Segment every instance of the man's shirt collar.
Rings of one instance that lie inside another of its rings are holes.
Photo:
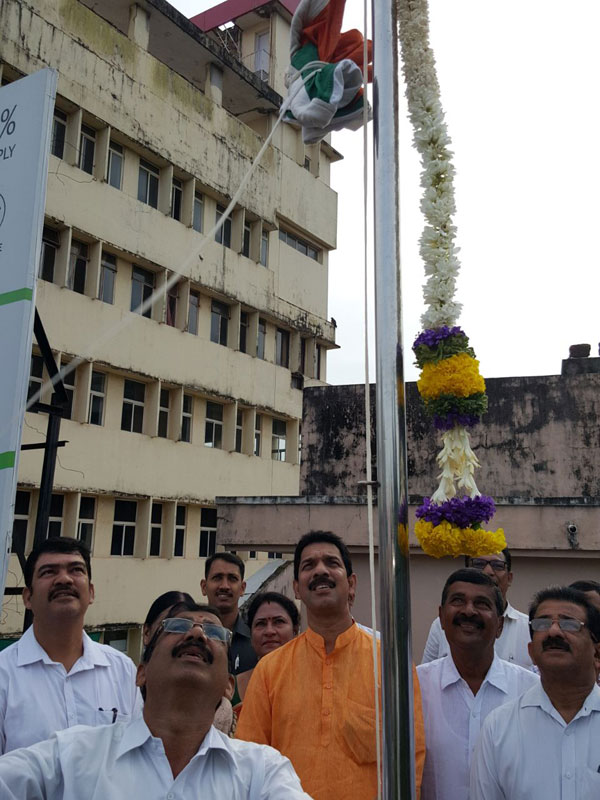
[[[510,602],[507,600],[507,604],[504,613],[504,617],[510,619],[515,620],[519,619],[519,612],[515,608],[511,606]]]
[[[352,619],[352,624],[347,629],[337,636],[333,652],[338,651],[352,642],[356,637],[360,635],[360,630]],[[323,654],[325,653],[325,642],[323,637],[308,627],[305,632],[308,641],[314,649]]]
[[[544,690],[541,681],[530,688],[521,698],[521,707],[539,707],[549,715],[566,727],[567,724],[553,705],[548,695]],[[600,687],[594,686],[570,724],[580,717],[587,716],[596,711],[600,713]]]
[[[239,612],[231,633],[235,634],[243,636],[246,638],[250,638],[251,634],[250,630],[248,626],[244,621],[241,614]]]
[[[130,723],[115,723],[120,727],[115,732],[115,737],[121,739],[116,749],[116,760],[129,752],[145,745],[150,742],[164,753],[164,747],[161,739],[153,736],[144,719],[142,715]],[[217,731],[215,727],[211,725],[200,746],[193,758],[205,755],[211,750],[222,750],[233,762],[233,756],[227,744],[227,737]]]
[[[46,664],[51,665],[57,663],[51,660],[46,652],[36,639],[32,624],[18,642],[17,666],[24,666],[41,661]],[[93,668],[97,666],[110,666],[110,662],[104,652],[102,647],[93,641],[86,633],[82,630],[83,653],[72,668],[70,673]]]
[[[508,693],[508,684],[506,675],[502,660],[494,652],[494,658],[482,683],[480,689],[488,682],[504,693]],[[442,690],[463,680],[453,660],[450,652],[446,657],[442,659],[441,673],[441,688]]]

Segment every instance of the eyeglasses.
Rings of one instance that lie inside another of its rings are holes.
[[[530,620],[530,627],[532,631],[539,632],[545,632],[549,631],[555,621],[562,632],[579,633],[587,624],[574,618],[555,618],[541,617]]]
[[[168,633],[183,634],[189,632],[194,627],[199,627],[202,631],[207,639],[220,642],[229,646],[232,638],[232,634],[230,630],[217,624],[196,622],[187,618],[175,617],[165,619],[160,623],[163,630]]]
[[[498,559],[494,560],[488,560],[480,558],[471,558],[469,564],[470,567],[480,570],[484,570],[488,565],[496,572],[502,572],[506,570],[507,566],[506,562]]]

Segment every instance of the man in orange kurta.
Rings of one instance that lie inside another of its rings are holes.
[[[375,700],[371,636],[356,625],[350,614],[349,598],[354,596],[356,581],[347,547],[335,534],[319,531],[304,535],[296,548],[294,560],[295,594],[306,605],[308,624],[306,632],[261,659],[256,667],[246,692],[236,734],[238,738],[272,746],[290,759],[301,780],[304,790],[315,800],[370,800],[377,795]],[[413,671],[416,766],[416,783],[419,791],[425,751],[424,733],[418,679]]]

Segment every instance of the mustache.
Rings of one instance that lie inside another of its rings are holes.
[[[570,646],[566,640],[558,637],[548,637],[543,641],[542,648],[543,651],[552,648],[564,650],[570,653],[571,649]]]
[[[311,580],[308,586],[309,590],[313,590],[316,586],[321,585],[325,585],[331,588],[334,588],[336,584],[332,579],[324,576],[317,576]]]
[[[181,642],[172,649],[172,657],[176,658],[184,652],[197,652],[207,663],[212,664],[214,660],[214,656],[208,647],[201,641],[195,642]]]
[[[464,622],[475,625],[478,629],[483,629],[484,625],[481,619],[477,617],[468,616],[464,614],[460,614],[455,616],[452,622],[453,625],[459,626]]]
[[[67,593],[75,597],[79,597],[79,594],[74,587],[66,586],[56,586],[49,594],[47,599],[51,600],[59,594],[63,594]]]

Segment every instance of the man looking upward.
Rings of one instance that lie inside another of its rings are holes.
[[[203,595],[207,597],[210,604],[218,610],[223,623],[233,634],[231,647],[232,670],[234,675],[250,670],[257,664],[257,658],[251,645],[250,630],[239,613],[238,606],[239,599],[243,596],[246,586],[244,579],[245,566],[242,560],[235,554],[228,552],[220,552],[214,554],[205,561],[205,578],[201,580],[201,590]]]
[[[524,693],[520,698],[494,710],[486,720],[474,755],[471,774],[471,800],[597,800],[600,796],[600,688],[596,684],[596,675],[600,662],[600,611],[588,601],[584,593],[568,587],[551,587],[536,594],[529,612],[531,631],[530,654],[540,673],[541,682]]]
[[[369,800],[377,795],[375,720],[375,701],[380,702],[378,685],[376,694],[373,671],[372,637],[358,628],[350,614],[349,601],[355,590],[356,582],[348,549],[341,539],[331,532],[315,531],[303,535],[296,547],[294,558],[294,588],[296,597],[302,600],[307,612],[308,628],[306,632],[260,659],[248,686],[236,734],[239,738],[273,746],[290,759],[309,795],[317,800]],[[424,747],[418,680],[415,675],[415,698],[416,784],[420,785]]]
[[[228,684],[228,644],[232,634],[221,623],[215,609],[184,602],[173,608],[160,624],[145,651],[138,672],[138,682],[145,695],[143,716],[132,721],[93,729],[80,727],[58,733],[50,740],[14,752],[0,759],[0,797],[4,800],[31,798],[42,800],[177,800],[220,800],[227,798],[244,800],[309,800],[288,760],[271,748],[231,740],[212,726],[215,710]]]
[[[500,658],[524,667],[531,669],[532,663],[528,650],[529,632],[527,615],[511,606],[507,597],[508,591],[513,581],[513,574],[511,570],[511,553],[507,547],[500,553],[473,558],[465,557],[465,567],[480,570],[490,577],[502,594],[504,606],[504,624],[501,635],[496,641],[496,651]],[[421,663],[426,663],[449,654],[449,645],[440,624],[439,615],[432,623]]]
[[[502,630],[504,601],[498,587],[483,571],[464,568],[451,574],[443,589],[439,615],[450,649],[448,656],[416,667],[421,689],[425,729],[426,753],[421,800],[465,800],[469,794],[469,771],[472,754],[484,719],[497,706],[516,698],[532,685],[539,683],[539,679],[533,672],[500,659],[494,649],[494,644]]]
[[[19,641],[0,652],[0,754],[46,739],[56,731],[76,725],[101,725],[141,713],[141,698],[135,684],[135,667],[130,659],[111,647],[94,642],[83,630],[84,616],[94,599],[89,550],[83,542],[69,538],[49,538],[30,553],[25,564],[23,597],[25,606],[33,612],[33,623]]]

